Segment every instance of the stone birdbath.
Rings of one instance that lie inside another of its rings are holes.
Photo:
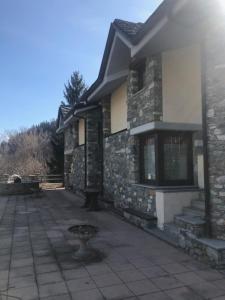
[[[69,227],[68,231],[74,235],[75,239],[79,240],[80,246],[78,250],[73,254],[73,258],[76,260],[83,261],[91,259],[95,257],[96,253],[93,249],[88,246],[88,241],[96,236],[98,232],[98,228],[96,226],[85,224],[81,224],[83,225],[76,225]]]

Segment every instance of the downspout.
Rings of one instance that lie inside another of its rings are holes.
[[[200,55],[201,53],[201,80],[202,102],[202,123],[203,145],[203,150],[204,172],[204,183],[205,205],[205,212],[206,230],[206,234],[209,239],[212,235],[211,225],[210,206],[210,191],[209,170],[208,149],[208,133],[207,114],[206,93],[206,62],[205,43],[206,42],[202,41]]]
[[[102,106],[100,106],[101,110],[101,120],[100,122],[101,126],[100,131],[101,129],[101,135],[100,139],[101,138],[100,144],[101,150],[100,148],[101,154],[101,195],[103,198],[104,192],[104,137],[103,120],[104,116],[103,115],[103,110]]]
[[[85,190],[87,186],[87,119],[85,118],[83,118],[85,123],[85,141],[84,150],[85,164],[84,169],[85,167],[84,182],[85,180],[84,184]]]
[[[85,137],[84,146],[84,160],[85,158],[84,165],[84,188],[88,187],[87,186],[87,181],[86,183],[87,175],[87,160],[86,156],[87,150],[86,151],[87,143],[87,133],[86,118],[84,117],[80,117],[77,119],[83,119],[85,123],[85,135],[84,139]],[[78,129],[79,131],[79,128]]]

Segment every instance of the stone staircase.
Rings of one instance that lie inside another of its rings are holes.
[[[148,228],[147,231],[156,236],[166,241],[171,244],[178,246],[180,241],[180,237],[182,232],[188,233],[190,235],[197,238],[203,237],[205,233],[205,219],[204,221],[205,213],[205,207],[204,198],[200,195],[198,199],[194,199],[189,207],[184,207],[182,214],[174,216],[174,220],[172,223],[164,224],[164,229],[163,231],[157,228]]]
[[[181,215],[177,215],[174,217],[174,221],[173,223],[165,224],[164,228],[164,232],[168,235],[173,237],[173,239],[178,239],[181,231],[185,231],[190,234],[198,238],[203,237],[205,234],[205,206],[204,199],[201,198],[192,200],[191,204],[189,207],[185,207],[183,208],[183,212]]]
[[[198,260],[209,264],[213,267],[220,269],[225,269],[225,241],[206,237],[205,229],[206,225],[205,218],[205,208],[204,193],[200,189],[198,199],[192,200],[191,205],[183,208],[182,214],[175,215],[173,223],[164,224],[164,230],[157,229],[157,220],[154,216],[150,216],[130,209],[119,210],[114,207],[114,203],[103,201],[105,206],[113,212],[144,230],[154,236],[170,244],[183,249],[188,254]]]

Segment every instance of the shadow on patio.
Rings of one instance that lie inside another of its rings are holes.
[[[179,250],[163,242],[135,227],[125,222],[108,211],[90,212],[80,209],[82,202],[77,196],[63,190],[44,191],[42,197],[36,198],[32,196],[22,196],[0,197],[1,214],[0,239],[0,288],[2,292],[2,300],[8,289],[8,299],[18,299],[29,300],[33,299],[60,300],[74,299],[78,300],[117,299],[212,299],[225,299],[225,276],[223,272],[213,270],[204,265],[197,262]],[[81,223],[89,223],[99,227],[99,233],[95,239],[91,240],[91,245],[103,253],[101,261],[89,263],[78,263],[72,259],[72,254],[78,246],[77,242],[67,230],[69,226]]]

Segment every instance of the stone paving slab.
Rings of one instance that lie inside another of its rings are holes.
[[[80,199],[71,193],[62,190],[44,191],[44,196],[40,198],[21,196],[0,197],[0,283],[1,299],[40,300],[99,300],[106,299],[117,300],[121,299],[158,300],[199,300],[204,299],[225,300],[225,272],[211,269],[207,266],[194,260],[179,250],[127,223],[111,213],[105,211],[95,212],[88,212],[80,208],[82,203]],[[94,263],[78,263],[72,259],[73,252],[78,249],[79,244],[67,230],[68,226],[81,223],[90,223],[99,227],[100,231],[97,237],[91,241],[91,245],[102,253],[101,260]],[[8,293],[8,298],[4,296]]]

